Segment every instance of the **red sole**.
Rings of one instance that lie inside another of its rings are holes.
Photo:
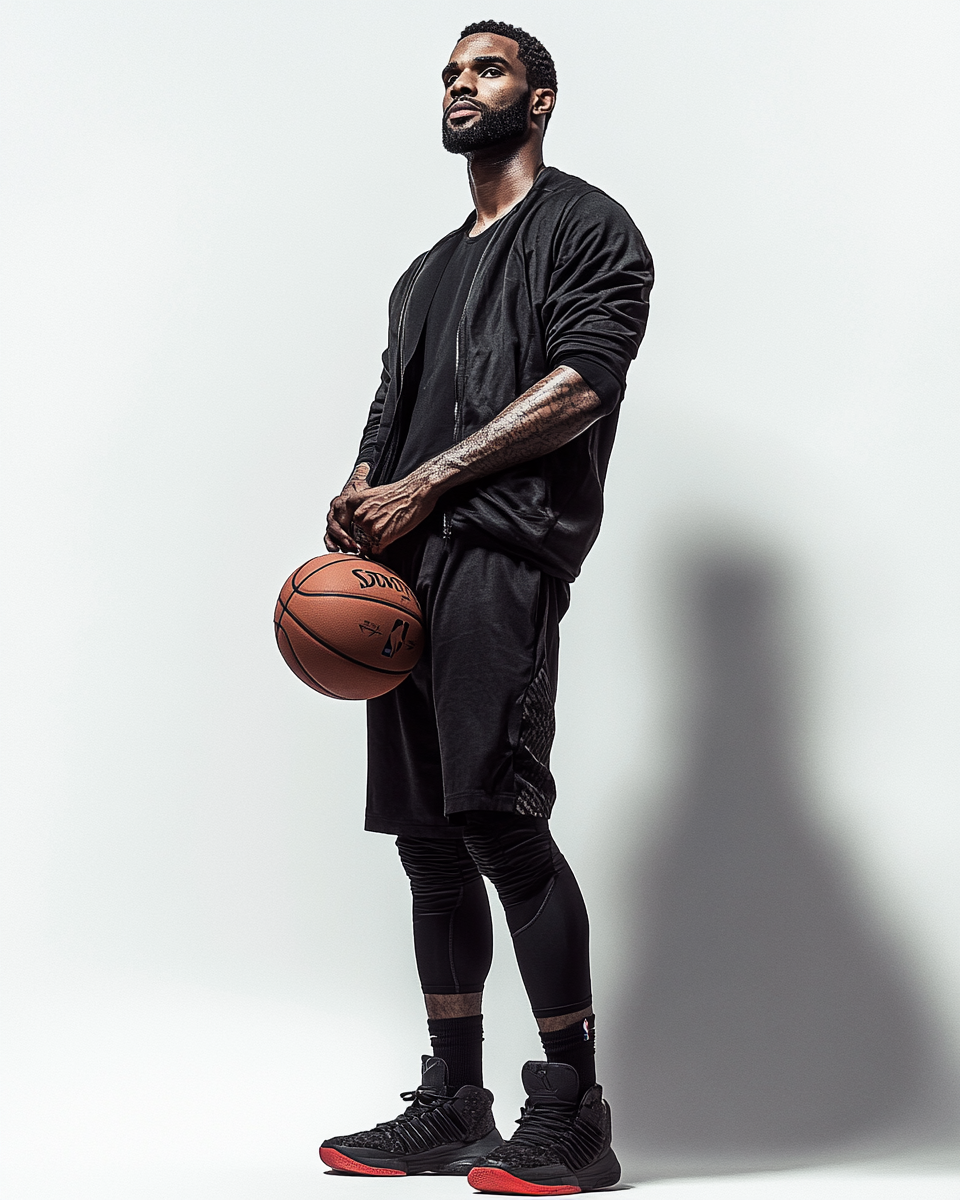
[[[351,1159],[330,1147],[321,1147],[319,1152],[322,1161],[329,1167],[335,1170],[351,1173],[373,1176],[405,1176],[406,1172],[398,1170],[376,1167],[361,1163]]]
[[[545,1185],[519,1179],[502,1169],[487,1167],[474,1167],[469,1173],[467,1178],[470,1185],[480,1191],[521,1195],[540,1196],[564,1195],[581,1193],[581,1187],[570,1185]]]

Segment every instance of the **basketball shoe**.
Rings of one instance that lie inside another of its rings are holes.
[[[476,1163],[502,1143],[492,1115],[493,1096],[487,1089],[470,1085],[463,1086],[452,1096],[448,1094],[446,1063],[441,1059],[424,1055],[422,1059],[422,1082],[415,1091],[402,1093],[401,1098],[409,1103],[406,1110],[393,1120],[379,1124],[373,1129],[323,1141],[319,1151],[322,1161],[334,1170],[356,1174],[382,1176],[399,1176],[429,1172],[448,1175],[466,1175]]]
[[[603,1100],[600,1085],[594,1085],[579,1099],[579,1077],[573,1065],[532,1061],[523,1066],[522,1080],[528,1099],[521,1111],[518,1127],[512,1138],[490,1153],[468,1173],[468,1182],[479,1191],[531,1196],[572,1194],[611,1186],[619,1181],[622,1169],[611,1147],[611,1120],[609,1104]]]

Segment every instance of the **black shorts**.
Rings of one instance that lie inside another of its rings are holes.
[[[424,611],[427,635],[424,653],[411,675],[395,690],[368,703],[368,779],[365,829],[377,832],[425,836],[462,836],[462,814],[483,811],[549,818],[557,791],[548,764],[553,739],[559,646],[559,623],[569,603],[569,584],[504,553],[443,536],[432,521],[383,551],[380,558],[413,588]]]

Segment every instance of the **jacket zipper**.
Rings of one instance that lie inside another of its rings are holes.
[[[407,288],[402,302],[398,325],[397,405],[395,408],[392,426],[387,439],[392,443],[389,447],[385,446],[382,462],[384,467],[379,473],[380,479],[394,469],[397,449],[395,433],[397,410],[402,394],[404,362],[403,348],[404,344],[405,320],[409,302],[415,285],[429,255],[428,251],[422,257]]]
[[[492,243],[493,238],[483,250],[467,294],[456,333],[455,354],[454,421],[454,445],[462,441],[462,410],[460,388],[460,362],[461,334],[465,323],[465,319],[471,296],[482,269],[484,259]],[[449,508],[445,507],[443,514],[443,538],[449,538],[452,533],[452,523]]]

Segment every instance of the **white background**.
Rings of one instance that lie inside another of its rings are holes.
[[[463,24],[487,14],[461,4],[43,2],[6,4],[3,19],[4,160],[5,894],[7,1153],[19,1197],[151,1194],[275,1196],[279,1179],[313,1194],[317,1139],[392,1116],[426,1046],[409,930],[409,896],[390,839],[363,833],[363,709],[310,693],[285,668],[272,640],[272,602],[286,574],[321,549],[322,514],[347,473],[379,371],[388,291],[406,264],[469,211],[463,164],[439,147],[440,72]],[[628,208],[648,239],[658,271],[647,338],[632,372],[608,486],[608,518],[564,620],[555,835],[580,876],[593,916],[601,1074],[618,1109],[618,1142],[633,1173],[786,1165],[953,1144],[960,1076],[960,753],[957,348],[957,5],[948,3],[597,2],[516,3],[492,14],[530,28],[554,53],[561,85],[546,160],[603,187]],[[760,589],[766,683],[784,702],[781,779],[726,825],[695,699],[709,646],[727,642],[709,607],[710,579]],[[520,1099],[519,1065],[540,1049],[504,935],[488,989],[487,1074],[506,1128]]]

